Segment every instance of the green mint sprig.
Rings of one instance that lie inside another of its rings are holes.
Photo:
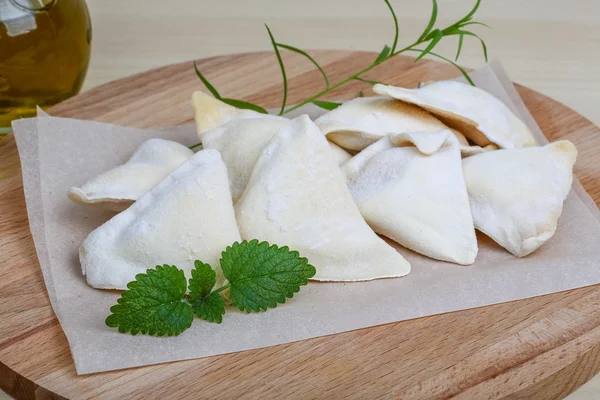
[[[270,28],[265,25],[276,56],[279,64],[283,80],[283,93],[282,104],[278,115],[284,115],[308,103],[312,103],[327,110],[335,109],[340,104],[333,102],[318,100],[323,96],[340,87],[352,81],[359,81],[371,84],[374,82],[366,79],[362,75],[393,57],[406,52],[418,52],[415,63],[426,56],[431,56],[449,63],[457,68],[470,84],[475,85],[465,70],[456,63],[460,55],[465,36],[470,36],[480,41],[486,63],[488,59],[487,46],[481,37],[466,28],[470,26],[483,26],[489,28],[489,26],[481,22],[473,20],[475,14],[479,8],[481,0],[477,0],[473,8],[462,18],[456,22],[444,28],[435,28],[438,15],[438,7],[437,0],[432,0],[433,6],[428,23],[421,35],[411,44],[401,49],[397,49],[399,38],[399,28],[396,14],[389,0],[384,0],[393,18],[395,30],[394,40],[392,46],[385,45],[371,65],[332,85],[323,68],[306,52],[290,45],[277,42]],[[326,87],[317,93],[294,105],[286,108],[288,95],[288,83],[286,71],[279,49],[290,51],[301,55],[306,58],[318,69],[322,76]],[[246,101],[223,98],[216,89],[200,71],[194,62],[195,73],[214,97],[238,108],[248,109],[263,113],[268,113],[264,108]],[[458,47],[454,61],[432,51],[443,39],[452,36],[458,36]]]
[[[308,279],[316,274],[316,269],[295,251],[290,251],[288,247],[280,247],[256,240],[233,243],[222,254],[220,265],[225,278],[230,282],[215,290],[216,274],[209,264],[196,261],[188,287],[184,272],[175,266],[163,265],[136,276],[136,280],[128,284],[117,304],[110,309],[112,314],[106,318],[106,325],[118,329],[120,333],[143,334],[161,336],[177,336],[190,327],[195,316],[210,322],[221,323],[226,310],[221,292],[229,289],[229,296],[232,305],[246,312],[266,310],[284,303],[308,283]],[[189,286],[189,295],[185,294]]]

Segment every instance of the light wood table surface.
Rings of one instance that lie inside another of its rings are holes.
[[[230,0],[220,1],[198,0],[87,0],[93,24],[93,42],[91,63],[84,90],[109,81],[162,65],[198,58],[231,53],[271,49],[263,23],[268,23],[278,41],[306,49],[349,49],[377,51],[393,40],[393,24],[383,0],[306,0],[293,2],[288,0]],[[473,28],[486,40],[490,55],[501,60],[513,80],[550,96],[572,108],[600,126],[600,80],[597,76],[600,65],[600,3],[596,0],[483,0],[477,15],[479,20],[491,25],[493,29]],[[399,45],[410,44],[421,32],[429,17],[431,2],[423,0],[391,0],[398,15],[401,37]],[[439,26],[445,26],[463,16],[471,7],[475,0],[439,0]],[[480,45],[474,40],[466,39],[459,63],[469,68],[484,64]],[[600,399],[600,377],[596,377],[570,396],[568,400]],[[453,58],[457,43],[451,39],[439,46],[438,52]]]

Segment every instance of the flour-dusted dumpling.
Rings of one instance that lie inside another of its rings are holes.
[[[277,132],[260,156],[254,168],[246,189],[235,206],[237,220],[242,238],[263,240],[298,251],[318,270],[313,279],[324,281],[354,281],[403,276],[409,273],[410,265],[403,257],[374,233],[361,216],[351,197],[340,169],[332,157],[326,139],[306,115],[292,121],[289,126]]]
[[[195,260],[207,263],[217,270],[218,282],[224,280],[218,267],[221,252],[235,241],[241,241],[235,219],[225,164],[216,150],[202,150],[170,174],[155,187],[145,194],[130,207],[93,231],[85,240],[80,249],[80,259],[83,272],[90,286],[103,289],[126,289],[127,283],[134,280],[136,275],[156,266],[165,264],[174,265],[184,270],[188,279]]]
[[[340,166],[345,163],[352,158],[352,155],[347,151],[333,142],[328,141],[329,146],[331,151],[332,151],[334,159],[337,163]]]
[[[520,149],[501,150],[480,154],[463,160],[463,169],[471,206],[475,227],[516,256],[522,257],[532,253],[552,237],[556,229],[558,219],[562,212],[563,203],[569,192],[572,182],[572,170],[578,152],[571,142],[564,140],[543,146]]]
[[[236,118],[218,127],[206,132],[202,136],[202,141],[205,149],[215,149],[220,152],[227,167],[233,201],[235,203],[244,191],[253,168],[266,145],[279,130],[291,124],[291,120],[281,117],[270,116],[266,118]],[[329,143],[333,157],[339,165],[351,158],[350,154],[333,143]]]
[[[464,158],[470,157],[479,154],[487,152],[492,151],[498,150],[500,148],[496,145],[494,144],[490,144],[488,145],[483,147],[476,145],[470,146],[472,145],[466,146],[461,145],[460,148],[461,156]]]
[[[440,81],[415,89],[409,89],[377,84],[373,89],[377,94],[389,96],[402,102],[419,106],[433,114],[447,125],[459,131],[479,146],[486,146],[493,143],[502,148],[515,148],[535,145],[535,139],[525,124],[501,101],[482,89],[466,84],[454,81]]]
[[[458,141],[461,155],[464,158],[468,157],[485,152],[500,149],[496,144],[490,144],[484,147],[476,145],[471,145],[468,141],[464,135],[456,130],[448,128],[453,134]]]
[[[461,159],[458,142],[452,132],[445,130],[432,133],[410,133],[390,134],[364,150],[344,165],[343,170],[347,177],[349,189],[364,218],[374,230],[417,252],[432,258],[469,266],[474,262],[478,249],[468,197],[462,172]]]
[[[202,139],[202,135],[206,132],[212,129],[220,126],[236,118],[278,118],[254,111],[236,108],[227,104],[222,101],[217,99],[210,95],[200,91],[195,91],[192,95],[192,105],[194,109],[195,120],[199,137]]]
[[[127,162],[101,174],[79,187],[71,187],[68,194],[71,200],[79,203],[98,204],[105,208],[115,211],[122,211],[161,181],[172,171],[192,156],[194,152],[187,147],[174,141],[159,139],[152,139],[144,141]]]
[[[458,131],[449,128],[439,120],[421,108],[385,97],[373,97],[369,98],[357,98],[347,102],[341,106],[317,118],[316,123],[329,140],[338,144],[338,147],[353,150],[361,150],[390,133],[411,132],[433,132],[448,129],[454,134],[460,145],[461,154],[466,157],[486,151],[493,150],[495,145],[490,145],[485,148],[470,145],[465,136]]]
[[[233,201],[235,203],[244,191],[253,168],[266,145],[279,130],[292,122],[286,118],[254,118],[248,119],[240,118],[234,119],[223,125],[206,132],[202,137],[204,149],[215,149],[220,152],[227,167]]]
[[[315,122],[321,131],[326,135],[327,139],[346,149],[359,151],[375,142],[389,133],[410,132],[426,132],[437,131],[447,128],[442,122],[421,108],[384,97],[355,98],[345,103],[341,106],[319,117]]]

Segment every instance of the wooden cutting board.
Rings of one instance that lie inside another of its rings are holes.
[[[600,370],[600,285],[519,301],[406,321],[278,346],[208,358],[77,377],[65,336],[51,308],[28,227],[17,148],[12,136],[0,142],[0,387],[17,398],[185,398],[370,398],[443,399],[452,397],[470,399],[523,398],[547,399],[561,398],[576,389]],[[98,87],[51,108],[52,115],[116,123],[140,128],[169,126],[192,122],[190,94],[201,87],[190,62],[159,68]],[[600,129],[575,112],[549,98],[519,85],[519,92],[549,140],[570,139],[580,151],[575,173],[597,204],[600,200]],[[272,53],[250,53],[199,60],[199,67],[225,96],[249,100],[268,108],[280,106],[281,82],[277,63]],[[367,78],[414,87],[419,81],[454,77],[458,72],[451,66],[426,60],[415,64],[410,57],[396,57],[370,72]],[[305,60],[294,54],[285,54],[291,91],[288,103],[293,104],[323,88],[319,73]],[[325,68],[334,83],[373,61],[374,53],[343,51],[315,51],[314,56]],[[355,98],[361,89],[372,96],[367,84],[354,81],[331,94],[330,99]]]

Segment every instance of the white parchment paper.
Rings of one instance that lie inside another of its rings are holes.
[[[171,139],[188,145],[197,142],[194,125],[158,130],[142,130],[88,121],[48,117],[16,121],[13,125],[21,159],[24,187],[31,230],[52,305],[69,342],[78,374],[84,374],[214,355],[269,346],[403,320],[526,298],[600,283],[600,245],[600,212],[576,180],[564,207],[555,236],[537,252],[523,259],[516,258],[483,236],[479,236],[480,251],[475,264],[467,267],[432,260],[396,246],[412,265],[412,273],[404,278],[355,283],[311,283],[284,305],[265,313],[245,314],[232,309],[228,310],[221,325],[198,321],[179,337],[165,338],[125,335],[105,326],[104,321],[120,292],[96,290],[87,286],[78,262],[78,248],[88,234],[114,214],[96,208],[73,203],[67,198],[67,190],[126,160],[142,141],[155,137]],[[547,141],[497,62],[471,74],[477,85],[501,99],[529,125],[541,145]]]

